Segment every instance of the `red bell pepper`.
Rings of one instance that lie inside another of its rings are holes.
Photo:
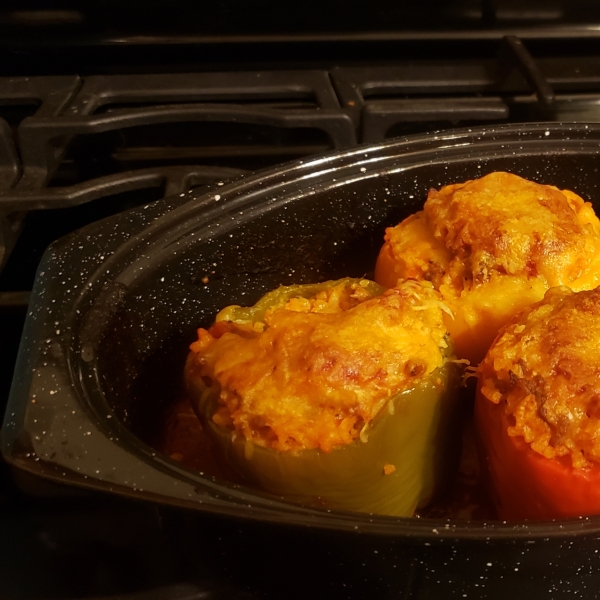
[[[481,377],[475,405],[475,421],[483,470],[500,519],[509,520],[546,520],[600,514],[600,465],[596,464],[583,468],[573,468],[570,456],[548,458],[533,450],[523,437],[509,435],[508,429],[512,424],[512,416],[506,414],[505,401],[496,404],[480,393]]]

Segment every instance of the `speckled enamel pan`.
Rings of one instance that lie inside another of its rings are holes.
[[[306,597],[317,589],[333,597],[476,598],[571,598],[600,588],[600,518],[593,517],[556,523],[450,522],[329,511],[303,507],[186,469],[148,446],[163,406],[181,395],[183,361],[198,326],[208,324],[219,309],[229,303],[252,304],[267,291],[279,285],[370,274],[386,228],[422,206],[428,189],[502,170],[573,190],[600,208],[600,125],[537,124],[454,131],[401,139],[297,162],[216,187],[210,192],[167,199],[100,221],[55,243],[45,255],[38,272],[2,434],[4,456],[14,466],[57,481],[151,501],[163,511],[176,544],[189,559],[237,566],[229,571],[251,589],[276,597],[275,577],[258,577],[260,572],[289,573],[295,583],[281,597]]]

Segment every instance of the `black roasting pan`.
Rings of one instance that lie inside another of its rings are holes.
[[[297,162],[212,188],[209,193],[190,193],[125,212],[90,226],[54,243],[47,251],[38,271],[2,433],[3,455],[15,468],[59,482],[152,502],[161,512],[163,525],[180,560],[210,566],[259,598],[594,598],[600,588],[600,517],[553,522],[488,522],[389,517],[303,507],[190,470],[151,447],[165,407],[182,396],[182,366],[196,327],[208,324],[220,308],[231,303],[250,304],[275,286],[371,273],[386,228],[422,206],[428,189],[481,176],[493,170],[506,170],[534,180],[574,190],[600,209],[600,124],[535,124],[460,130],[401,139]]]

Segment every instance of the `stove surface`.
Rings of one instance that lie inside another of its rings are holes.
[[[110,44],[102,31],[89,43],[80,42],[81,53],[95,66],[87,69],[82,58],[71,58],[59,69],[42,55],[63,56],[66,50],[57,33],[79,19],[77,9],[50,15],[37,14],[38,19],[53,19],[36,43],[31,36],[16,41],[17,32],[32,27],[24,12],[0,10],[0,23],[14,23],[0,42],[0,53],[18,57],[13,63],[3,62],[0,84],[0,268],[0,406],[5,407],[30,294],[42,253],[55,239],[112,214],[292,160],[398,136],[482,124],[536,121],[600,121],[600,43],[590,34],[573,49],[574,28],[585,29],[577,13],[557,3],[555,21],[572,32],[546,46],[547,27],[524,41],[515,35],[484,36],[480,30],[458,43],[458,50],[439,55],[451,37],[438,30],[436,49],[405,59],[401,48],[423,48],[405,31],[396,37],[394,51],[383,61],[378,51],[392,43],[379,32],[377,52],[370,48],[360,60],[353,49],[346,61],[338,58],[356,34],[350,25],[324,60],[300,61],[298,50],[287,44],[285,68],[206,70],[184,73],[185,60],[169,70],[157,57],[157,48],[167,46],[167,33],[162,29],[160,45],[133,35],[123,38],[131,51],[126,67],[119,66],[116,32]],[[225,573],[194,563],[174,549],[159,512],[150,504],[68,488],[36,479],[0,464],[0,597],[9,599],[150,598],[186,599],[255,598],[240,585],[232,585]],[[265,30],[263,41],[254,40],[251,67],[265,65],[265,48],[272,48],[274,32]],[[199,40],[185,40],[179,30],[176,46],[198,48]],[[323,33],[313,49],[335,42]],[[468,19],[469,2],[456,19]],[[521,29],[530,25],[525,13],[518,22]],[[189,60],[196,68],[202,61],[197,53]],[[215,63],[227,62],[224,49]],[[305,49],[307,40],[298,38],[297,43]],[[151,47],[144,63],[145,46]]]

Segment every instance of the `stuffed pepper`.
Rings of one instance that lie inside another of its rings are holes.
[[[330,508],[406,516],[427,503],[452,478],[458,462],[461,435],[459,391],[461,367],[453,357],[443,316],[444,306],[432,286],[412,282],[387,290],[365,279],[346,279],[319,284],[282,287],[267,294],[252,308],[232,306],[221,311],[210,329],[198,329],[198,340],[192,344],[185,371],[187,386],[196,411],[215,444],[220,455],[243,481],[296,502]]]
[[[399,279],[427,280],[433,284],[453,313],[446,321],[459,358],[468,358],[474,366],[479,363],[501,327],[523,308],[542,299],[549,287],[565,285],[575,290],[592,289],[600,284],[600,223],[589,203],[570,191],[536,183],[508,173],[495,172],[476,180],[446,186],[439,190],[431,189],[423,210],[411,216],[395,227],[387,229],[384,243],[377,262],[375,280],[392,288]]]
[[[548,519],[600,514],[600,345],[600,289],[575,293],[565,286],[549,290],[542,301],[528,308],[503,329],[479,367],[475,418],[483,464],[500,519]]]

